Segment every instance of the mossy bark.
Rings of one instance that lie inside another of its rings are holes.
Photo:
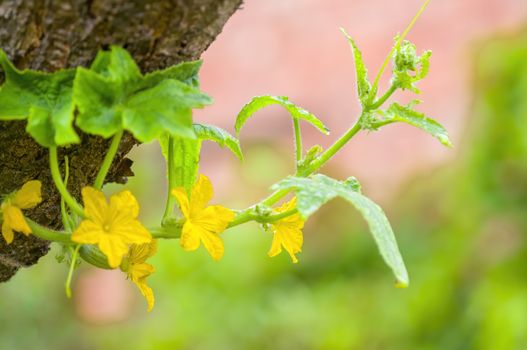
[[[188,60],[197,59],[217,36],[230,16],[241,6],[242,0],[21,0],[0,0],[0,45],[19,69],[28,68],[51,71],[67,67],[88,66],[99,49],[115,44],[124,47],[132,54],[144,73]],[[61,227],[59,197],[52,184],[48,164],[48,152],[36,144],[25,132],[25,122],[0,122],[0,196],[11,192],[22,186],[24,182],[34,179],[42,180],[44,201],[35,209],[27,212],[28,216],[40,223],[55,228]],[[71,192],[78,197],[81,187],[93,182],[110,140],[82,134],[82,141],[80,145],[60,150],[61,163],[64,155],[68,155],[70,166],[70,180],[68,186]],[[20,268],[34,265],[49,249],[49,243],[30,235],[16,234],[14,242],[8,245],[0,238],[0,283],[9,280]],[[123,183],[132,174],[130,168],[131,162],[125,156],[136,143],[130,135],[125,135],[106,181]]]

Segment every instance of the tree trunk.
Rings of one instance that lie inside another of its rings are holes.
[[[53,71],[64,67],[88,66],[99,50],[113,44],[119,45],[130,51],[144,73],[184,61],[197,59],[216,37],[229,17],[241,6],[243,0],[5,0],[0,0],[0,44],[17,67]],[[55,228],[61,228],[59,197],[50,178],[47,150],[37,145],[25,132],[25,122],[0,122],[0,197],[21,187],[24,182],[37,178],[43,183],[43,202],[35,209],[25,213],[40,224]],[[70,167],[69,189],[78,199],[81,187],[93,182],[110,141],[98,137],[82,135],[82,144],[62,150],[61,157],[68,155]],[[27,237],[18,233],[12,244],[8,245],[0,238],[0,283],[9,280],[19,268],[34,265],[49,249],[49,243],[31,235]],[[125,135],[116,158],[106,181],[124,183],[131,174],[131,161],[124,157],[137,142],[129,135]]]

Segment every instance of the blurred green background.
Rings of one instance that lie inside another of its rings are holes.
[[[306,224],[304,253],[299,255],[300,263],[293,266],[285,253],[273,260],[265,256],[272,238],[253,223],[224,233],[226,253],[222,261],[214,263],[202,248],[197,253],[186,253],[179,248],[177,241],[163,241],[158,254],[151,260],[158,271],[149,279],[156,296],[156,308],[147,315],[145,301],[121,273],[101,276],[84,266],[76,272],[73,300],[66,299],[63,287],[68,267],[56,264],[53,251],[35,267],[20,272],[9,283],[0,285],[0,349],[391,349],[527,349],[527,115],[527,34],[490,41],[479,49],[474,67],[473,102],[468,126],[456,159],[409,180],[386,210],[394,228],[411,277],[411,288],[394,289],[391,273],[384,265],[362,219],[345,203],[337,200],[329,204]],[[155,223],[164,204],[163,189],[152,191],[147,185],[161,181],[164,175],[151,145],[134,153],[136,177],[129,184],[141,200],[145,222]],[[275,146],[256,142],[245,147],[247,161],[239,167],[241,174],[264,188],[288,171],[289,155]],[[255,158],[279,164],[273,172],[257,166]],[[226,203],[239,208],[248,203],[240,199],[240,203]]]

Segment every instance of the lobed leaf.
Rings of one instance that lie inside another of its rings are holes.
[[[379,206],[359,192],[360,188],[356,180],[352,178],[342,182],[333,179],[321,174],[317,174],[308,178],[296,177],[289,177],[281,181],[273,186],[273,190],[294,189],[297,199],[297,207],[300,214],[306,219],[328,201],[336,197],[341,197],[354,206],[362,215],[367,222],[375,242],[383,259],[393,272],[396,278],[398,286],[407,286],[409,282],[408,274],[401,255],[399,251],[393,231],[383,211]]]
[[[241,160],[243,160],[243,156],[240,145],[239,140],[224,130],[218,127],[212,125],[202,124],[194,124],[193,126],[196,136],[201,140],[209,140],[213,141],[217,143],[222,147],[227,147]]]
[[[200,108],[212,103],[212,99],[197,88],[197,74],[201,62],[191,62],[175,66],[143,77],[132,58],[124,49],[113,46],[110,52],[102,52],[95,59],[90,70],[79,67],[74,86],[73,100],[79,111],[76,123],[83,131],[105,137],[109,137],[122,129],[129,130],[140,142],[148,142],[160,137],[166,133],[190,138],[195,137],[192,126],[192,109]],[[178,78],[185,79],[181,82]]]
[[[351,47],[354,57],[356,74],[357,84],[358,93],[360,102],[364,106],[368,104],[370,100],[371,84],[368,79],[368,75],[366,67],[362,58],[362,55],[360,51],[352,38],[347,33],[342,27],[341,30],[343,34],[344,34],[348,41]]]
[[[423,114],[412,109],[412,104],[405,106],[400,105],[394,102],[386,111],[382,112],[384,119],[376,121],[373,126],[377,127],[396,122],[403,122],[414,126],[425,131],[439,140],[444,145],[448,147],[453,147],[447,131],[442,125],[433,119],[427,117]]]
[[[293,118],[302,119],[308,122],[319,130],[325,134],[329,134],[329,129],[315,116],[306,110],[294,104],[288,100],[288,97],[282,96],[275,96],[265,95],[255,97],[241,109],[237,117],[235,124],[236,133],[239,134],[240,131],[245,122],[259,110],[270,105],[280,105],[288,110],[288,111]]]
[[[196,61],[184,62],[168,68],[161,70],[156,71],[145,75],[140,85],[140,88],[150,88],[158,84],[164,80],[171,79],[177,80],[183,82],[188,85],[199,88],[198,72],[202,64],[201,60]]]
[[[0,50],[0,63],[5,75],[5,82],[0,89],[0,120],[12,120],[29,119],[26,130],[39,144],[45,147],[70,144],[79,142],[79,139],[72,126],[74,115],[71,101],[73,81],[75,76],[75,70],[71,69],[48,73],[29,70],[20,71],[10,62],[4,51]]]

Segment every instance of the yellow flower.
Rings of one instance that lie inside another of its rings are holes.
[[[211,206],[206,206],[213,196],[213,189],[210,181],[205,175],[201,175],[192,189],[190,199],[188,197],[185,189],[181,187],[172,190],[172,194],[177,198],[182,213],[186,219],[182,231],[180,243],[184,250],[191,251],[198,249],[201,241],[214,260],[219,260],[223,256],[224,250],[224,246],[219,234],[227,228],[228,223],[234,219],[234,213],[230,210],[222,206],[217,205]]]
[[[130,244],[136,244],[149,243],[152,239],[151,235],[141,223],[137,219],[139,212],[139,206],[137,201],[130,191],[125,190],[111,196],[109,206],[106,200],[103,193],[91,187],[84,187],[82,190],[86,219],[82,220],[79,226],[72,234],[72,240],[78,243],[89,244],[98,244],[99,249],[107,256],[110,267],[114,268],[118,267],[121,263],[123,256],[127,254]]]
[[[146,299],[149,312],[153,309],[155,300],[153,292],[146,282],[146,278],[155,272],[155,268],[146,262],[146,260],[155,254],[157,250],[157,240],[152,240],[150,243],[138,245],[132,245],[128,254],[123,260],[121,266],[121,270],[126,273],[131,280],[139,289],[141,293]]]
[[[293,262],[297,264],[298,260],[295,255],[296,253],[301,252],[303,241],[302,229],[304,225],[304,221],[298,213],[296,213],[271,224],[270,225],[274,234],[272,245],[268,253],[269,257],[274,257],[282,252],[282,247],[288,252]],[[277,213],[284,212],[296,208],[296,196],[290,201],[277,208],[273,210]]]
[[[10,244],[14,238],[14,231],[22,232],[27,236],[32,232],[25,219],[22,212],[22,209],[29,209],[34,207],[42,201],[41,194],[41,182],[37,180],[32,180],[24,184],[21,189],[7,196],[2,203],[0,207],[0,211],[2,214],[3,221],[2,226],[2,234],[7,243]]]

